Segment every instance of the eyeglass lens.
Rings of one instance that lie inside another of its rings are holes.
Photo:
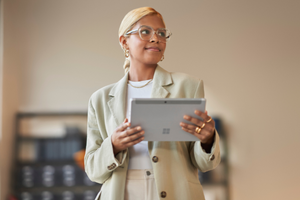
[[[152,37],[154,33],[155,32],[156,32],[157,36],[160,41],[166,41],[169,35],[168,34],[167,30],[163,28],[158,29],[157,31],[154,31],[151,27],[143,26],[139,28],[139,34],[142,40],[150,40]]]

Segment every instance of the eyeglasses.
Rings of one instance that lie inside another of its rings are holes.
[[[170,37],[172,34],[168,29],[164,28],[160,28],[155,31],[154,31],[152,27],[144,25],[143,25],[138,28],[138,29],[127,32],[126,35],[127,35],[138,32],[141,39],[143,40],[150,41],[154,34],[155,32],[157,36],[157,37],[160,42],[162,42],[166,43],[170,38]]]

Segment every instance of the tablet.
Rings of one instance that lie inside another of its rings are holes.
[[[206,101],[204,98],[194,99],[186,99],[188,98],[180,99],[146,98],[135,98],[131,100],[131,115],[130,117],[131,127],[140,126],[145,132],[144,137],[144,141],[199,141],[199,139],[195,136],[182,130],[180,124],[182,122],[193,124],[183,118],[184,114],[203,120],[193,112],[196,110],[205,111],[205,107]]]

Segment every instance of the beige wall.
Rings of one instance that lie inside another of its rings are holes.
[[[4,1],[0,0],[0,107],[2,111],[2,97],[3,79],[3,20],[3,9],[2,11],[3,5],[2,7],[3,2]],[[2,146],[2,113],[0,110],[0,160],[2,160],[2,154],[1,152],[3,151]],[[2,186],[2,165],[1,163],[3,162],[0,162],[0,199],[2,199],[2,193],[3,195]]]
[[[124,15],[131,9],[142,6],[152,6],[162,13],[168,27],[174,33],[165,53],[165,59],[160,65],[169,71],[178,71],[194,75],[204,80],[209,114],[221,116],[228,134],[230,157],[230,180],[232,200],[273,199],[295,199],[299,198],[300,160],[297,154],[300,143],[300,135],[296,125],[300,117],[300,97],[299,90],[300,82],[298,77],[300,73],[300,22],[300,2],[296,0],[286,1],[275,0],[237,1],[151,1],[146,4],[142,1],[87,1],[71,0],[67,1],[11,0],[4,0],[4,54],[3,77],[3,101],[2,120],[3,140],[7,150],[1,164],[3,171],[8,172],[12,147],[13,124],[15,111],[51,111],[86,110],[87,101],[92,92],[101,87],[119,80],[123,76],[122,66],[124,58],[117,39],[118,27]],[[1,191],[7,191],[8,177],[6,172],[2,177]]]
[[[20,103],[19,102],[19,90],[21,89],[20,78],[19,69],[22,68],[22,64],[20,61],[19,56],[21,52],[18,51],[18,44],[15,38],[17,34],[13,20],[18,17],[10,15],[13,8],[8,6],[6,0],[2,2],[2,9],[3,13],[1,12],[3,19],[3,68],[1,72],[3,77],[2,84],[2,103],[1,107],[2,121],[1,119],[2,125],[1,129],[2,133],[0,154],[1,158],[0,164],[1,172],[1,194],[0,192],[1,199],[6,200],[5,198],[7,194],[10,187],[11,164],[12,160],[11,160],[13,152],[13,146],[15,114],[19,108]]]
[[[4,1],[0,0],[0,107],[2,111],[2,97],[3,79],[3,9],[2,11],[3,5],[2,7],[3,2]],[[0,144],[1,144],[2,134],[2,112],[0,112]],[[0,189],[0,193],[1,195],[1,191]],[[1,177],[1,172],[0,175]],[[1,186],[1,181],[0,184]],[[0,146],[1,149],[1,145]]]

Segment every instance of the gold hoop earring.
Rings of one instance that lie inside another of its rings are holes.
[[[164,55],[163,55],[160,61],[163,61],[164,59]]]
[[[130,57],[129,56],[129,50],[127,49],[125,49],[124,53],[126,58]]]

